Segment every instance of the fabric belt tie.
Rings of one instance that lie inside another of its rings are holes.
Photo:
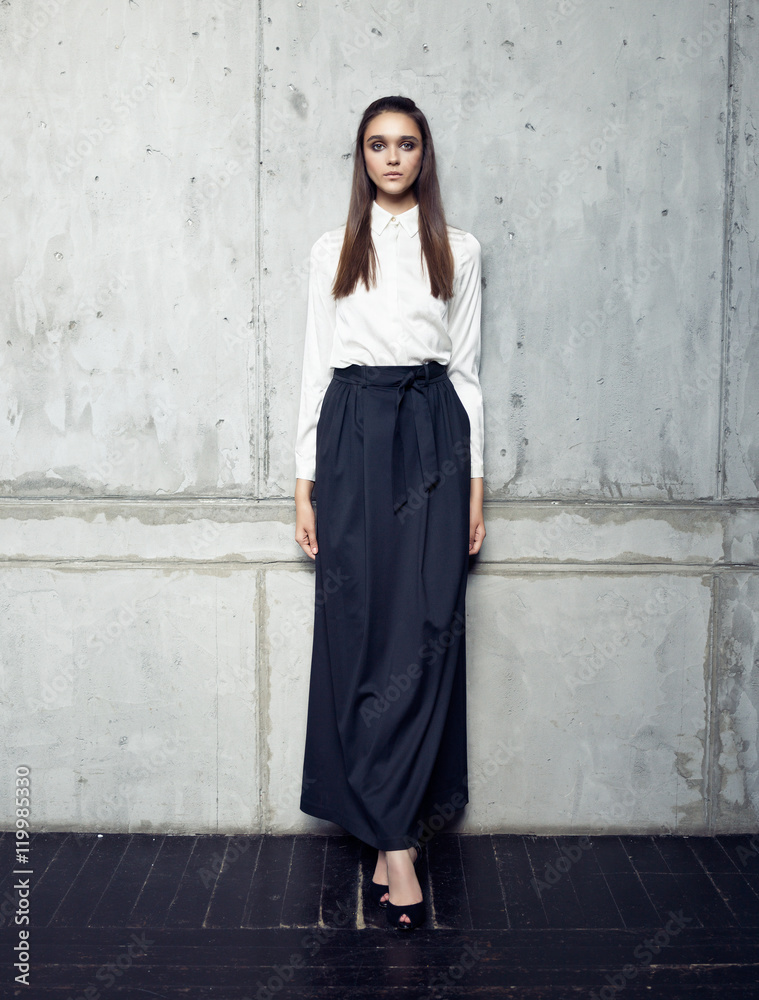
[[[403,444],[400,431],[401,408],[411,406],[416,428],[423,478],[423,491],[428,494],[440,481],[441,477],[438,467],[433,425],[426,388],[429,381],[429,368],[425,362],[423,373],[417,369],[408,373],[397,388],[396,397],[396,406],[392,450],[392,475],[393,509],[395,513],[405,505],[408,499]]]

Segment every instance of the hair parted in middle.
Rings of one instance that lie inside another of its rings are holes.
[[[399,112],[413,119],[420,131],[422,139],[422,167],[412,187],[418,203],[418,220],[422,259],[426,264],[432,296],[446,301],[453,296],[454,265],[436,169],[434,145],[426,117],[411,99],[400,96],[387,96],[374,101],[364,111],[356,137],[351,195],[345,233],[332,291],[335,299],[352,294],[360,279],[368,290],[376,281],[377,257],[371,235],[371,215],[377,189],[367,172],[363,146],[367,127],[372,119],[383,112]]]

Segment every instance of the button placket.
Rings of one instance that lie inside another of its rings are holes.
[[[399,294],[398,281],[398,259],[400,251],[399,242],[399,223],[393,216],[391,230],[392,235],[391,264],[388,285],[389,328],[392,332],[391,338],[394,342],[400,339],[400,305],[398,299]],[[396,358],[392,363],[399,363]]]

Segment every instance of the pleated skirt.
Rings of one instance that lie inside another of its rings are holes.
[[[303,812],[332,822],[378,850],[398,850],[442,828],[468,801],[466,703],[466,644],[465,599],[467,586],[471,457],[469,417],[443,364],[432,362],[411,366],[351,366],[336,369],[324,395],[316,432],[315,514],[317,543],[313,641],[300,807]]]

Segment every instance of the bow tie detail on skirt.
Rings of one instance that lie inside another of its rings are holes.
[[[406,480],[403,442],[400,427],[400,421],[410,414],[414,420],[423,476],[423,483],[419,484],[425,493],[429,493],[440,481],[440,471],[438,467],[433,425],[427,394],[428,370],[426,364],[419,369],[409,372],[397,388],[396,397],[396,410],[392,450],[392,484],[394,513],[399,510],[410,500]]]

